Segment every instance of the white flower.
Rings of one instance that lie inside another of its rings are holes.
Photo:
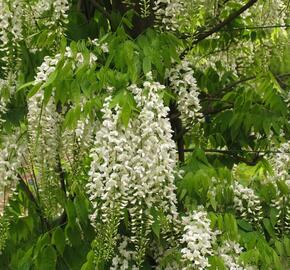
[[[239,256],[243,250],[238,243],[233,241],[228,240],[223,242],[221,247],[217,250],[218,255],[222,258],[228,270],[245,270],[249,268],[245,268],[238,263]]]
[[[120,238],[121,242],[120,242],[118,247],[118,251],[112,260],[112,265],[110,266],[110,270],[133,270],[137,270],[139,269],[135,263],[136,255],[137,257],[137,252],[135,251],[131,251],[128,246],[129,242],[130,244],[130,239],[125,236],[121,236],[123,237],[117,236]]]
[[[162,210],[166,215],[169,222],[176,220],[177,216],[174,177],[176,162],[176,155],[175,144],[172,139],[170,123],[167,118],[168,108],[164,106],[162,100],[158,94],[165,87],[156,82],[145,82],[142,89],[133,84],[129,89],[133,94],[140,112],[136,118],[130,120],[127,128],[119,124],[120,109],[118,105],[113,111],[110,107],[110,96],[105,101],[103,109],[103,122],[100,129],[96,134],[94,147],[91,152],[92,160],[90,174],[90,180],[87,186],[90,199],[95,207],[91,217],[92,223],[97,226],[99,219],[103,223],[110,223],[108,212],[118,211],[121,215],[123,207],[127,209],[131,218],[132,242],[139,245],[141,238],[145,239],[151,229],[152,217],[150,213],[150,209]],[[144,240],[139,250],[143,249],[147,240]]]
[[[100,43],[99,39],[95,38],[97,39],[91,40],[91,42],[92,44],[97,47],[100,48],[103,53],[108,53],[109,51],[108,44],[106,42],[102,43]]]
[[[262,208],[261,202],[259,198],[255,193],[254,190],[248,187],[245,187],[236,181],[235,181],[233,186],[234,198],[234,207],[241,217],[244,218],[250,222],[253,222],[255,226],[256,225],[258,226],[260,221],[263,217]]]
[[[194,121],[198,121],[202,118],[201,109],[198,96],[200,91],[197,86],[196,81],[194,77],[194,72],[189,61],[184,60],[174,68],[169,71],[167,76],[170,82],[170,86],[178,96],[177,100],[178,110],[181,114],[181,119],[185,125],[191,125]]]
[[[23,164],[23,158],[26,154],[26,142],[23,142],[23,138],[21,136],[20,130],[16,130],[11,134],[5,136],[1,138],[2,140],[2,144],[0,144],[0,174],[1,182],[0,180],[1,194],[3,191],[4,187],[9,186],[14,186],[18,179],[19,170]]]
[[[216,241],[216,236],[218,232],[212,231],[210,227],[210,221],[207,217],[207,213],[201,209],[195,211],[191,214],[182,218],[182,223],[184,227],[182,238],[180,239],[180,243],[185,247],[181,249],[182,257],[185,262],[189,261],[192,264],[188,264],[190,270],[190,265],[191,265],[200,270],[205,269],[210,266],[208,260],[208,256],[213,254],[212,244]]]

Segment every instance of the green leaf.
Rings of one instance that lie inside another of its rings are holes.
[[[77,215],[79,218],[81,222],[86,222],[88,218],[88,208],[86,202],[86,198],[83,196],[79,195],[74,199],[74,203]]]
[[[50,98],[51,98],[53,88],[52,87],[48,87],[44,89],[44,95],[43,102],[44,106],[48,104],[46,103],[48,103]]]
[[[146,74],[150,72],[152,67],[151,66],[151,58],[147,56],[145,58],[144,56],[142,67],[143,67],[143,71],[145,75]]]
[[[81,95],[80,86],[77,80],[73,80],[70,86],[70,91],[72,100],[77,103],[79,103],[81,98]]]
[[[125,127],[127,127],[130,119],[131,113],[132,112],[131,108],[129,104],[125,104],[122,109],[121,116],[121,120]]]
[[[65,235],[63,231],[59,226],[53,233],[52,238],[52,244],[54,244],[55,245],[58,252],[62,255],[64,251],[65,245]]]
[[[39,90],[41,86],[41,83],[36,84],[32,89],[31,89],[27,95],[27,98],[29,98],[35,95]]]
[[[56,265],[57,257],[55,249],[51,245],[47,245],[49,246],[44,247],[41,252],[37,258],[36,264],[37,268],[35,269],[48,270],[54,270],[56,269]]]
[[[82,266],[81,270],[93,270],[95,269],[94,264],[94,260],[95,256],[93,250],[92,250],[88,252],[87,257],[87,262]]]
[[[58,69],[56,69],[56,70],[52,72],[49,76],[47,80],[43,85],[43,89],[44,88],[50,85],[54,82],[58,75]]]
[[[251,224],[244,220],[240,219],[238,220],[237,221],[237,222],[239,226],[239,227],[248,232],[254,231],[253,230],[253,228]]]
[[[20,259],[18,267],[19,267],[19,269],[23,270],[27,270],[31,269],[32,260],[31,260],[33,253],[34,246],[31,247],[31,248],[27,250],[23,257]]]
[[[159,240],[160,234],[160,224],[158,219],[155,219],[154,223],[152,225],[152,229],[154,233],[157,237]]]
[[[227,268],[226,268],[222,259],[223,258],[221,258],[217,256],[213,256],[209,258],[209,261],[210,265],[209,270],[227,270]]]
[[[44,247],[50,244],[50,238],[48,233],[46,233],[44,234],[39,237],[35,247],[34,253],[34,257],[36,258],[38,257],[40,253],[43,248]]]
[[[274,229],[269,219],[265,218],[264,217],[263,222],[264,226],[266,230],[269,234],[271,237],[276,238]]]
[[[68,200],[66,204],[66,207],[65,207],[68,219],[68,224],[72,225],[76,224],[76,212],[74,204],[72,201]]]
[[[21,90],[31,86],[34,85],[35,81],[32,81],[28,82],[20,86],[16,91],[17,92],[21,91]]]
[[[289,189],[288,185],[284,182],[286,181],[277,181],[277,185],[282,194],[286,195],[289,194],[290,190],[289,192]]]
[[[77,225],[72,226],[68,224],[65,229],[65,234],[66,236],[69,240],[71,244],[75,247],[77,247],[81,245],[82,244],[80,231]]]

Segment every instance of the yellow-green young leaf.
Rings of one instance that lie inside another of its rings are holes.
[[[36,261],[36,269],[47,270],[56,270],[56,266],[57,256],[55,249],[50,244],[42,249]]]
[[[21,90],[31,86],[34,84],[34,81],[29,81],[31,82],[28,82],[22,85],[18,88],[16,92],[19,92]]]
[[[222,259],[223,258],[221,258],[217,256],[213,256],[209,258],[210,267],[209,270],[227,270],[227,268],[226,268]]]
[[[210,198],[210,203],[214,210],[216,211],[217,207],[217,203],[214,196],[210,194],[209,200]]]
[[[156,219],[152,225],[152,229],[154,233],[157,237],[159,240],[160,234],[160,225],[159,220]]]
[[[31,89],[27,95],[27,98],[29,98],[35,95],[39,90],[41,86],[41,83],[36,84],[32,89]]]
[[[277,251],[280,256],[284,256],[285,254],[284,255],[284,250],[282,242],[278,241],[279,240],[275,240],[275,247]]]
[[[84,264],[83,265],[81,269],[82,270],[95,270],[94,261],[95,256],[93,251],[92,250],[88,253],[87,258],[87,262]]]
[[[53,88],[51,87],[46,87],[44,90],[44,97],[43,102],[44,106],[47,105],[47,104],[49,101],[51,97]]]
[[[283,241],[284,247],[285,247],[285,251],[288,257],[290,257],[290,240],[286,235]]]
[[[88,218],[88,208],[86,203],[86,199],[83,195],[79,195],[75,197],[74,202],[75,207],[77,215],[82,222],[86,222]]]
[[[58,69],[55,70],[55,71],[50,74],[46,82],[44,83],[43,88],[44,88],[50,85],[54,82],[57,77],[58,73]]]
[[[75,207],[72,201],[68,200],[65,207],[67,216],[68,216],[68,224],[73,225],[76,223],[76,212]]]
[[[38,257],[40,253],[44,246],[48,245],[49,243],[50,245],[50,238],[48,233],[46,233],[44,234],[38,238],[37,242],[35,246],[34,253],[34,259]]]
[[[232,239],[237,239],[238,237],[238,229],[236,221],[233,215],[231,214],[225,214],[224,219],[224,226],[225,230],[231,238]]]
[[[143,62],[143,66],[142,64],[144,74],[146,74],[151,71],[151,58],[149,57],[144,57]]]
[[[64,251],[65,247],[65,235],[63,231],[59,226],[53,233],[52,238],[52,244],[54,244],[55,245],[58,252],[62,255]]]
[[[80,86],[77,80],[73,80],[70,86],[70,91],[72,100],[77,103],[81,102],[80,101],[80,99],[81,93]]]
[[[289,194],[290,191],[288,185],[284,182],[286,181],[277,181],[277,185],[282,194],[286,195]]]
[[[123,106],[121,114],[121,120],[125,127],[127,127],[130,119],[131,113],[132,111],[130,106],[128,105],[130,104],[125,104],[127,105]]]

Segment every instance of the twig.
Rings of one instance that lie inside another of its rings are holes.
[[[196,33],[193,37],[193,42],[192,42],[190,47],[186,49],[181,53],[181,57],[183,58],[186,54],[187,52],[193,48],[193,45],[195,45],[201,41],[205,39],[215,33],[218,32],[224,27],[229,24],[257,2],[257,0],[249,0],[246,4],[236,11],[235,11],[232,13],[223,21],[214,26],[210,29],[206,31],[200,31]]]
[[[50,227],[48,223],[48,222],[44,216],[42,212],[42,210],[40,206],[35,198],[33,194],[23,179],[19,173],[18,176],[18,177],[20,185],[22,186],[29,199],[35,206],[36,210],[39,215],[42,225],[42,227],[43,231],[49,229]]]
[[[210,30],[202,32],[196,33],[194,39],[193,44],[196,44],[203,40],[209,36],[219,31],[224,27],[229,24],[235,19],[252,6],[258,1],[256,0],[249,0],[247,3],[238,10],[229,15],[225,20],[211,28]]]
[[[244,153],[261,154],[269,154],[273,153],[274,154],[285,153],[290,154],[290,151],[280,151],[262,150],[245,150],[231,149],[227,150],[215,149],[204,149],[203,151],[207,153],[222,153],[227,154],[240,153]],[[184,149],[184,152],[193,152],[197,149],[191,148],[187,148],[189,149]]]
[[[90,0],[90,1],[94,7],[102,13],[110,22],[112,21],[111,16],[106,10],[106,9],[102,7],[99,3],[94,0]]]
[[[283,25],[273,25],[257,26],[252,26],[238,27],[225,30],[226,31],[234,31],[247,30],[264,29],[281,28],[289,28],[290,26],[290,24],[287,24]]]

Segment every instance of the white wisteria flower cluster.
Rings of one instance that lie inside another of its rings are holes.
[[[31,2],[16,0],[0,1],[0,49],[4,54],[1,60],[6,64],[1,68],[6,69],[14,67],[18,59],[18,51],[20,47],[20,42],[24,40],[24,37],[35,31],[39,32],[40,28],[44,26],[48,29],[50,29],[47,34],[48,37],[56,33],[61,37],[64,33],[64,25],[68,23],[67,19],[69,8],[69,4],[68,0],[55,0],[57,1],[50,0],[46,1],[40,0]],[[35,46],[29,44],[30,40],[25,40],[26,46]],[[43,18],[47,18],[44,21]]]
[[[120,107],[110,108],[111,96],[106,99],[102,110],[103,114],[103,122],[95,138],[95,145],[91,152],[92,160],[90,174],[90,180],[87,186],[90,199],[93,205],[94,211],[91,217],[92,223],[97,226],[98,222],[106,223],[110,222],[110,216],[112,212],[117,211],[120,220],[125,217],[122,211],[125,207],[131,218],[131,239],[136,245],[139,255],[145,252],[146,241],[153,218],[151,214],[151,209],[162,210],[165,214],[167,219],[171,222],[177,219],[176,198],[175,194],[174,175],[176,163],[176,156],[175,145],[172,139],[171,128],[167,116],[169,108],[165,107],[159,94],[165,87],[159,83],[146,81],[142,89],[132,84],[128,90],[132,92],[140,112],[137,117],[129,121],[127,129],[119,123]]]
[[[44,95],[42,90],[28,100],[28,112],[27,116],[28,120],[29,149],[30,158],[29,158],[33,165],[34,174],[39,185],[41,198],[44,205],[47,215],[54,214],[54,210],[57,211],[56,209],[53,209],[55,205],[54,200],[55,192],[58,188],[58,176],[55,171],[59,159],[58,154],[60,143],[60,129],[61,117],[57,112],[55,103],[51,98],[45,106],[43,102]]]
[[[217,251],[218,256],[219,256],[223,259],[224,263],[229,270],[245,270],[249,268],[245,268],[239,264],[238,260],[239,258],[239,256],[243,250],[241,246],[237,242],[229,240],[227,240],[223,242],[222,245]]]
[[[0,180],[1,178],[0,185],[1,188],[0,193],[2,194],[6,186],[10,188],[14,186],[18,179],[19,171],[18,171],[23,165],[23,157],[26,153],[26,146],[21,139],[21,134],[19,130],[17,130],[12,134],[2,137],[0,143],[1,148],[0,149]]]
[[[74,132],[66,132],[62,135],[62,125],[64,117],[61,111],[57,111],[57,105],[55,102],[53,93],[47,104],[44,104],[44,92],[43,85],[48,81],[49,77],[55,70],[60,60],[70,61],[75,57],[76,59],[72,66],[73,71],[84,62],[84,57],[82,53],[78,52],[74,55],[70,47],[66,47],[64,54],[57,54],[53,57],[46,56],[41,66],[37,68],[37,72],[35,76],[34,85],[40,85],[40,90],[27,101],[28,111],[27,115],[30,153],[36,176],[39,182],[40,188],[40,193],[43,194],[43,198],[49,212],[50,210],[49,204],[53,204],[53,198],[48,194],[55,194],[59,186],[58,176],[59,172],[57,172],[61,158],[60,153],[64,153],[63,148],[63,142],[74,141],[75,137],[77,142],[83,146],[90,144],[89,140],[84,144],[80,141],[85,138],[85,134],[90,134],[87,139],[91,136],[90,131],[89,124],[87,119],[80,119]],[[92,66],[98,58],[92,52],[89,56],[89,62]],[[66,156],[63,158],[72,158]],[[67,152],[74,152],[72,148],[71,151]]]
[[[44,59],[43,63],[37,68],[37,73],[35,77],[34,84],[43,83],[45,83],[48,79],[51,73],[55,71],[57,65],[62,58],[62,57],[66,60],[70,60],[75,59],[75,61],[73,65],[73,69],[77,68],[80,65],[84,62],[84,57],[82,53],[77,51],[76,55],[74,55],[70,47],[66,47],[65,52],[63,56],[59,53],[54,56],[55,57],[45,56]],[[97,59],[97,56],[92,53],[91,52],[89,58],[89,62],[92,66],[93,65]]]
[[[170,82],[170,86],[177,95],[177,101],[178,109],[181,114],[181,119],[185,125],[189,125],[197,120],[202,118],[202,113],[200,112],[201,108],[199,98],[200,91],[197,85],[196,80],[194,77],[194,72],[192,66],[189,61],[184,60],[174,68],[169,71],[167,76]]]
[[[157,27],[162,30],[169,31],[177,31],[181,33],[191,33],[197,31],[197,26],[195,22],[200,22],[204,21],[205,17],[210,14],[213,16],[213,12],[214,10],[213,5],[208,5],[208,9],[204,9],[205,1],[203,0],[188,1],[170,0],[156,0],[153,5],[153,9]]]
[[[259,222],[262,220],[263,216],[263,212],[261,203],[260,198],[256,195],[254,190],[252,188],[243,186],[243,185],[236,181],[235,181],[232,188],[233,188],[234,196],[234,207],[235,209],[241,217],[258,226]]]
[[[12,0],[8,1],[1,1],[0,4],[0,51],[2,51],[4,55],[1,59],[5,64],[11,60],[10,57],[14,57],[16,53],[15,51],[19,47],[19,43],[23,38],[23,25],[22,25],[25,14],[25,9],[23,1],[15,1]],[[11,49],[10,45],[15,48],[12,53]],[[0,68],[6,69],[9,67],[4,66]]]
[[[190,215],[181,218],[184,226],[184,231],[180,242],[185,247],[181,249],[182,257],[185,261],[193,263],[182,269],[198,269],[200,270],[208,268],[210,265],[208,258],[209,256],[213,255],[213,244],[216,240],[216,236],[218,233],[218,231],[213,231],[210,227],[210,221],[207,216],[207,212],[201,209],[193,211]]]
[[[279,148],[277,149],[278,153],[277,153],[272,157],[270,161],[274,172],[274,176],[275,180],[280,180],[285,181],[288,186],[290,187],[290,177],[289,173],[290,159],[290,142],[286,142],[281,144]]]
[[[278,187],[277,182],[284,182],[289,190],[290,188],[290,176],[289,172],[290,160],[290,142],[286,142],[281,144],[279,148],[277,149],[277,153],[270,158],[270,162],[273,170],[273,175],[268,176],[268,180],[274,184],[276,188],[276,198],[271,201],[271,206],[277,211],[276,215],[277,221],[275,225],[276,230],[280,233],[285,233],[290,232],[290,200],[288,195],[282,193]]]
[[[117,254],[113,257],[112,262],[112,266],[111,264],[110,270],[139,270],[139,269],[135,263],[136,255],[137,257],[136,251],[134,251],[130,250],[128,246],[130,242],[129,238],[125,236],[122,236],[120,242],[119,246],[118,244]]]
[[[275,230],[280,234],[285,234],[290,233],[290,201],[289,196],[285,195],[280,192],[277,193],[277,198],[276,198],[272,200],[270,205],[277,211],[276,214],[276,218],[277,220],[275,226]]]
[[[157,23],[160,23],[163,28],[164,26],[165,30],[168,30],[174,31],[178,30],[179,22],[180,18],[184,18],[184,17],[180,15],[186,12],[184,1],[168,0],[156,0],[154,4],[153,10],[154,10]]]

